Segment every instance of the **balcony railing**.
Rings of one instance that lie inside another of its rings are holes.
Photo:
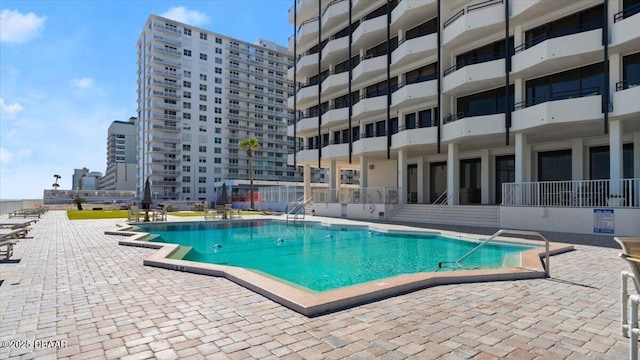
[[[602,28],[603,24],[601,19],[596,19],[586,23],[580,24],[576,26],[572,29],[561,29],[556,31],[552,30],[548,33],[542,34],[526,41],[522,44],[514,48],[514,52],[517,53],[528,49],[538,44],[551,39],[566,36],[597,29]]]
[[[507,206],[554,207],[613,207],[640,208],[640,179],[624,179],[619,181],[601,180],[559,181],[515,183],[506,183],[502,185],[502,192],[503,196],[502,205]]]
[[[619,12],[614,15],[614,23],[627,18],[636,14],[640,13],[640,3],[639,3],[625,9]]]
[[[602,95],[599,87],[591,87],[589,88],[568,90],[551,93],[550,95],[544,95],[531,98],[525,100],[514,104],[514,110],[518,110],[550,101],[562,100],[590,96]]]
[[[636,78],[638,79],[628,79],[624,81],[618,82],[616,85],[616,92],[619,91],[625,90],[633,87],[640,86],[640,78]]]

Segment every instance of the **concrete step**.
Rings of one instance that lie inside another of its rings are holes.
[[[411,222],[430,223],[454,224],[499,227],[499,207],[495,206],[468,206],[458,205],[454,206],[440,205],[402,205],[396,212],[391,220]]]

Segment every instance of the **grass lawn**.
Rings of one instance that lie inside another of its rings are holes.
[[[67,210],[67,215],[70,220],[75,220],[98,219],[127,218],[127,210]]]

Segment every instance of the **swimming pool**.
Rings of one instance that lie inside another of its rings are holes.
[[[363,226],[328,226],[316,223],[290,223],[275,221],[241,221],[243,222],[168,224],[159,228],[153,225],[140,227],[140,231],[148,232],[158,236],[151,241],[177,244],[192,248],[183,256],[185,260],[253,269],[312,291],[325,291],[400,275],[424,272],[442,271],[441,263],[453,263],[479,244],[468,239],[455,239],[434,233],[382,232]],[[501,268],[507,258],[509,266],[520,266],[519,257],[509,256],[532,248],[524,246],[490,243],[480,248],[464,261],[464,268],[480,269]],[[448,270],[461,270],[459,266],[451,266]]]
[[[545,278],[545,269],[539,257],[545,252],[542,244],[521,239],[503,238],[494,240],[502,245],[497,254],[493,244],[489,243],[463,262],[465,269],[447,267],[445,262],[453,262],[488,236],[386,224],[374,224],[348,220],[315,217],[315,224],[308,222],[294,224],[275,219],[271,220],[157,223],[126,228],[120,227],[104,234],[121,236],[120,245],[158,249],[142,261],[145,266],[149,266],[226,278],[306,316],[315,316],[437,285],[489,281]],[[177,245],[177,239],[171,238],[181,230],[190,231],[190,245]],[[571,245],[556,243],[549,246],[551,255],[573,250]],[[294,255],[306,259],[305,265],[295,264]],[[439,246],[453,240],[457,245],[452,248]],[[312,274],[311,280],[297,279],[308,273]],[[201,262],[207,258],[213,258],[217,263]],[[274,268],[268,271],[262,267],[267,264]],[[346,276],[345,269],[357,271]],[[442,269],[437,266],[440,262],[445,264]],[[254,231],[248,233],[247,224]],[[440,234],[445,238],[437,240]]]

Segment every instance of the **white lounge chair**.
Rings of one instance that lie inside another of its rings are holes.
[[[621,275],[621,311],[622,335],[630,338],[630,359],[634,360],[638,360],[638,338],[640,334],[640,328],[638,322],[638,313],[640,302],[640,237],[617,237],[613,238],[621,245],[623,252],[618,255],[626,261],[629,265],[631,272],[623,271]],[[632,279],[637,293],[633,295],[628,295],[628,279]],[[631,320],[628,316],[628,309],[630,303],[631,305]]]

